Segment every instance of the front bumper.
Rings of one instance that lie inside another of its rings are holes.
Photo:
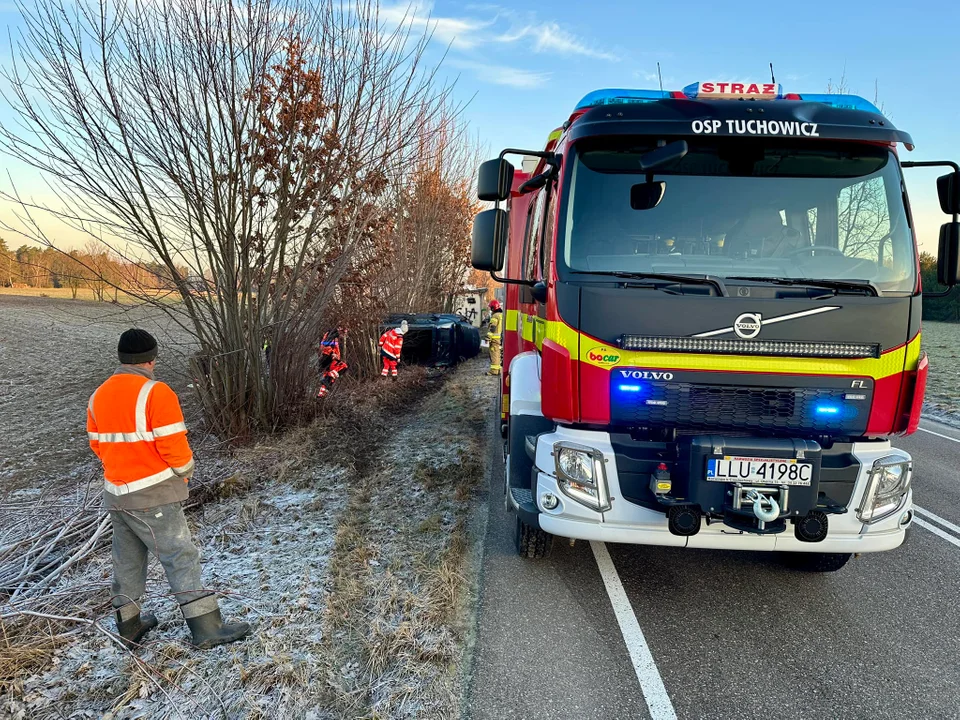
[[[761,535],[737,530],[718,521],[704,522],[696,535],[681,536],[670,533],[665,513],[624,500],[618,476],[614,450],[607,432],[575,430],[561,427],[554,432],[538,437],[536,452],[536,486],[531,500],[537,511],[536,520],[540,528],[552,534],[570,538],[636,544],[713,549],[833,553],[859,553],[878,552],[896,548],[903,542],[906,530],[912,522],[912,491],[908,493],[901,507],[889,517],[870,525],[860,522],[856,513],[866,488],[873,461],[890,453],[889,442],[866,442],[853,444],[853,453],[861,466],[846,513],[830,515],[828,535],[820,542],[804,542],[797,539],[792,530],[777,534]],[[597,512],[570,498],[561,491],[554,473],[553,444],[561,440],[591,447],[603,453],[611,503],[609,511]],[[559,500],[555,508],[546,509],[541,499],[548,494]]]

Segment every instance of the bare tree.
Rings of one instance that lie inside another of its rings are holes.
[[[208,421],[228,438],[275,427],[295,415],[311,379],[310,350],[332,311],[352,293],[362,296],[383,262],[383,242],[392,229],[386,170],[404,175],[414,161],[426,127],[439,134],[456,115],[446,87],[437,87],[434,69],[423,65],[430,34],[411,35],[411,22],[388,28],[381,20],[376,2],[341,3],[336,0],[209,0],[135,0],[117,5],[88,0],[77,6],[57,0],[42,0],[23,10],[24,29],[13,54],[19,59],[7,72],[11,102],[21,122],[4,124],[0,139],[7,152],[41,171],[58,193],[59,206],[41,207],[13,191],[8,197],[19,203],[20,223],[11,229],[47,246],[53,244],[34,217],[49,212],[129,264],[145,267],[158,263],[180,302],[159,298],[156,288],[133,284],[125,292],[168,313],[197,340],[193,369]],[[267,336],[272,344],[270,376],[265,371],[261,346]],[[210,292],[196,292],[190,278],[207,278]],[[120,282],[97,270],[98,281],[116,287]]]
[[[19,276],[19,272],[17,266],[17,260],[15,252],[8,248],[5,240],[0,237],[0,286],[7,287],[12,286]]]
[[[883,182],[879,177],[852,184],[841,191],[838,198],[838,225],[840,249],[848,256],[870,259],[881,263],[885,262],[883,245],[892,231],[889,210]],[[851,92],[845,65],[838,81],[828,80],[827,89],[828,94],[847,94]],[[883,105],[879,98],[879,82],[875,79],[873,104],[883,112]]]
[[[109,248],[101,242],[96,240],[89,240],[84,247],[85,260],[84,277],[86,284],[93,292],[95,298],[100,302],[104,301],[109,282]]]
[[[72,298],[77,299],[80,288],[85,285],[85,265],[78,250],[67,253],[58,253],[53,262],[53,269],[60,287],[70,288]]]
[[[840,249],[849,257],[860,257],[882,263],[884,250],[883,241],[888,240],[892,229],[883,178],[875,177],[844,187],[838,198],[838,222]]]
[[[465,129],[452,124],[446,124],[435,132],[427,133],[417,150],[410,181],[395,183],[396,223],[393,236],[394,272],[384,281],[391,291],[394,307],[401,311],[448,312],[452,309],[455,295],[464,285],[468,275],[471,227],[473,218],[480,209],[472,194],[474,172],[480,161],[480,147],[475,143],[465,142],[461,135]]]

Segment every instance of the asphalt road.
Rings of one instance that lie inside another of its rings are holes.
[[[471,718],[572,718],[800,718],[960,718],[960,431],[926,420],[918,434],[894,443],[914,455],[914,495],[918,517],[903,546],[891,552],[860,556],[836,573],[802,573],[782,566],[768,554],[595,544],[558,540],[547,561],[520,560],[512,549],[512,517],[502,507],[502,466],[492,474],[478,633],[467,711]]]

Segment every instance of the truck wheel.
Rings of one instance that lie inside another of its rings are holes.
[[[795,569],[808,572],[833,572],[842,568],[852,557],[852,553],[787,553],[785,557],[786,564]]]
[[[534,528],[526,524],[518,516],[516,520],[515,535],[516,549],[520,557],[531,559],[541,559],[548,556],[552,548],[554,536],[538,528]]]

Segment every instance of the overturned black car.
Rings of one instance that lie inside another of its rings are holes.
[[[400,326],[401,322],[406,320],[408,327],[402,350],[402,360],[407,363],[438,367],[452,366],[464,360],[477,356],[480,351],[480,332],[465,317],[455,314],[392,314],[383,323],[381,332]]]

